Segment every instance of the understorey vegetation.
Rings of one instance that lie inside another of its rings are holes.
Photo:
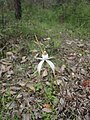
[[[43,1],[35,0],[1,0],[0,3],[0,120],[89,120],[90,118],[90,64],[90,0],[66,0],[68,1],[60,0],[41,0]]]

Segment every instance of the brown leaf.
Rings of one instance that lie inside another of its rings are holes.
[[[55,86],[56,84],[59,85],[63,85],[63,83],[61,79],[57,79],[59,80],[54,81]]]
[[[30,120],[31,118],[29,113],[24,113],[26,114],[22,114],[22,120]]]
[[[66,67],[67,66],[63,64],[61,67],[61,73],[63,73]]]
[[[73,79],[75,76],[75,75],[72,71],[71,75]]]
[[[14,54],[11,52],[6,52],[6,56],[12,56]]]
[[[1,67],[1,72],[6,72],[6,68],[5,65],[2,64]]]
[[[0,69],[0,77],[2,77],[2,73],[5,73],[6,72],[6,68],[5,65],[1,64]]]
[[[51,113],[53,111],[49,108],[43,108],[42,111],[49,113]]]
[[[86,86],[87,88],[90,83],[90,80],[84,80],[82,84],[82,86],[86,88]]]
[[[43,107],[46,108],[51,108],[50,104],[44,104]]]
[[[50,82],[46,81],[46,85],[50,86],[51,85]]]
[[[63,98],[61,98],[60,101],[61,105],[64,105],[65,102]]]
[[[76,53],[71,53],[70,55],[69,53],[68,60],[74,60],[76,57]]]
[[[9,88],[13,91],[18,91],[22,88],[15,86],[13,86]]]
[[[21,81],[17,83],[19,84],[17,85],[21,85],[19,86],[23,87],[25,86],[25,82]]]
[[[18,93],[17,99],[23,98],[21,97],[24,96],[20,93],[19,95]]]
[[[13,95],[14,95],[18,92],[11,90],[10,90],[10,94]]]
[[[14,59],[12,60],[16,59],[16,56],[12,53],[14,52],[6,52],[6,57],[10,59]]]
[[[19,63],[25,63],[27,60],[26,56],[23,56],[21,62]]]
[[[48,74],[47,69],[45,69],[42,75],[42,77],[46,77]]]
[[[11,65],[11,62],[7,61],[5,59],[0,62],[4,65]]]
[[[6,107],[10,107],[8,108],[11,109],[15,108],[16,105],[15,102],[10,102],[6,104]]]
[[[6,68],[6,71],[10,71],[8,70],[12,69],[12,65],[8,65]]]
[[[29,83],[25,86],[28,87],[31,91],[35,92],[35,89],[33,85]]]
[[[70,40],[66,40],[66,43],[69,45],[71,45],[73,41]]]
[[[84,46],[84,44],[80,44],[82,43],[78,44],[78,47],[83,48]]]
[[[8,70],[8,75],[13,75],[14,73],[13,69],[12,71],[11,69],[9,72]]]

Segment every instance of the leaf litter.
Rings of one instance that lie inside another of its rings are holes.
[[[44,70],[40,79],[37,74],[36,72],[35,74],[37,62],[34,58],[35,54],[37,56],[38,52],[37,50],[33,49],[29,55],[24,45],[22,50],[21,48],[19,48],[20,43],[16,44],[16,51],[12,52],[11,50],[6,51],[6,56],[5,58],[0,60],[0,96],[1,96],[0,100],[0,104],[1,108],[0,112],[3,113],[3,118],[4,120],[6,116],[6,112],[12,119],[15,114],[17,115],[19,119],[26,120],[32,120],[45,119],[41,114],[46,113],[46,118],[48,113],[50,115],[54,114],[55,118],[55,120],[74,120],[72,119],[81,120],[89,120],[90,116],[90,44],[83,42],[78,42],[78,40],[70,40],[72,41],[66,39],[61,42],[61,46],[58,48],[57,53],[55,56],[58,61],[58,69],[57,68],[56,75],[56,80],[58,84],[58,89],[55,87],[56,83],[54,79],[53,89],[52,86],[51,82],[49,79],[52,73],[50,72],[48,77],[47,69],[44,69]],[[49,89],[46,95],[44,92],[44,88]],[[22,54],[23,49],[24,51],[25,53]],[[63,64],[59,64],[62,61]],[[42,82],[41,84],[40,82],[41,80]],[[41,88],[42,83],[43,85]]]

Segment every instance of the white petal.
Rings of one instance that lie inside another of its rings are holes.
[[[35,59],[42,60],[43,60],[43,58],[37,58]]]
[[[50,66],[53,72],[54,74],[55,72],[55,66],[50,60],[46,60],[46,61]]]
[[[41,69],[44,62],[44,60],[42,60],[38,65],[37,69],[40,75],[40,73]]]
[[[55,58],[53,57],[49,57],[48,60]]]
[[[44,55],[43,53],[42,56],[43,60],[47,60],[48,58],[48,54]]]

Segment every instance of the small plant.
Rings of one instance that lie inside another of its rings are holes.
[[[51,78],[51,86],[53,88],[53,83],[54,83],[53,81],[56,80],[56,77],[55,77],[55,65],[49,60],[52,59],[53,57],[49,57],[47,52],[42,50],[41,46],[36,36],[35,36],[36,39],[36,42],[40,49],[42,53],[42,57],[36,57],[37,60],[42,60],[39,63],[37,67],[37,70],[40,76],[41,69],[43,64],[44,64],[45,61],[50,67],[53,72],[53,74],[54,76],[51,75],[49,74],[48,76]],[[56,97],[52,94],[52,89],[51,88],[47,88],[47,87],[46,88],[44,84],[42,84],[43,81],[41,81],[41,85],[43,90],[44,90],[44,95],[45,95],[45,98],[47,102],[47,99],[50,101],[54,101],[54,97]],[[42,76],[40,77],[42,79],[44,78]],[[40,88],[40,86],[39,87]],[[46,98],[48,98],[46,99]]]
[[[39,73],[40,76],[40,73],[42,66],[44,62],[47,62],[52,70],[54,75],[55,75],[55,65],[49,60],[53,58],[54,57],[48,57],[48,53],[45,51],[43,51],[41,46],[38,40],[36,34],[35,36],[36,42],[35,42],[39,47],[42,53],[42,57],[40,58],[37,57],[36,59],[41,60],[39,64],[38,65],[37,69]]]
[[[55,74],[55,65],[49,60],[53,58],[54,57],[48,57],[48,55],[46,51],[44,51],[42,55],[42,58],[35,58],[41,60],[39,64],[38,65],[37,69],[39,73],[40,76],[40,73],[43,63],[46,62],[50,65],[51,70],[52,69],[54,76]]]

